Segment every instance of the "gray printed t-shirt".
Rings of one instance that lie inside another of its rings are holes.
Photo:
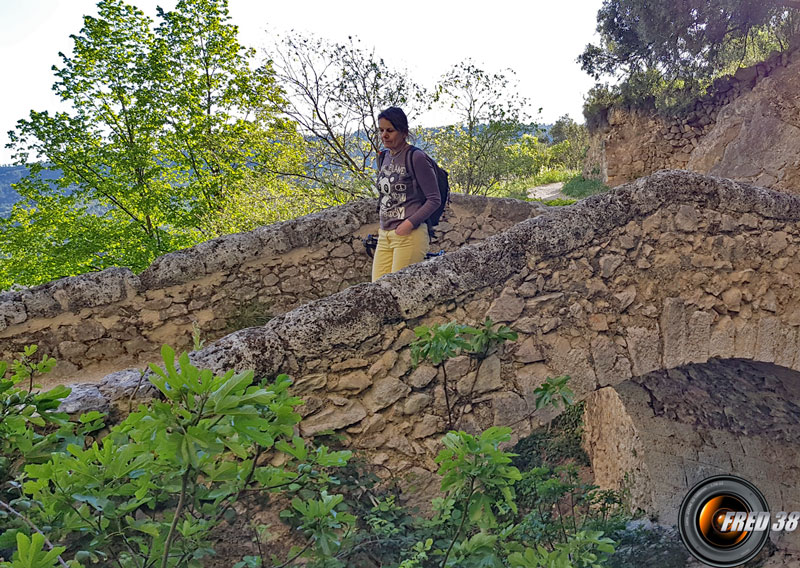
[[[386,231],[396,229],[404,219],[409,219],[415,228],[425,221],[441,204],[441,198],[432,162],[422,150],[415,150],[412,155],[413,165],[417,183],[413,183],[411,172],[406,172],[406,158],[412,146],[408,145],[395,156],[391,156],[391,152],[386,152],[378,177],[378,187],[380,198],[380,228]]]

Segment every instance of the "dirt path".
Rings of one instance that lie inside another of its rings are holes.
[[[529,189],[527,193],[528,197],[534,199],[541,199],[545,201],[556,199],[572,199],[562,193],[561,189],[564,185],[563,181],[539,186]]]

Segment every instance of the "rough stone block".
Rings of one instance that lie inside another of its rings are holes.
[[[761,318],[758,323],[756,346],[754,359],[765,362],[774,362],[775,358],[776,346],[780,331],[780,320],[776,317],[769,316]]]
[[[372,414],[392,404],[398,400],[408,395],[411,390],[410,387],[401,381],[392,377],[386,377],[386,378],[376,381],[368,392],[364,395],[363,400],[365,406]]]
[[[495,322],[513,322],[520,316],[525,306],[525,300],[512,291],[506,289],[501,294],[492,304],[486,316],[490,318]]]
[[[700,311],[696,311],[691,314],[688,323],[688,332],[686,333],[684,359],[686,362],[697,363],[703,363],[707,361],[709,356],[709,345],[711,325],[713,321],[713,317],[711,313]]]
[[[360,392],[372,385],[372,379],[364,370],[356,370],[339,378],[338,382],[334,390],[339,391],[343,390],[352,391],[356,393]]]
[[[479,394],[496,390],[502,388],[504,384],[501,374],[501,363],[498,355],[491,355],[482,362],[479,367],[476,379],[473,386],[473,390],[475,394]]]
[[[756,323],[751,320],[747,320],[742,318],[736,318],[734,321],[735,329],[734,352],[734,356],[738,358],[753,359],[755,353],[757,330]]]
[[[494,395],[492,399],[493,421],[493,426],[511,426],[514,431],[518,430],[519,423],[531,414],[534,408],[530,408],[525,399],[513,392],[506,391]]]
[[[415,415],[425,408],[430,405],[433,400],[432,396],[422,393],[413,393],[408,398],[403,407],[403,413],[409,415]]]
[[[650,372],[661,368],[660,353],[660,336],[658,326],[653,328],[635,327],[628,327],[626,331],[626,338],[632,366],[632,371],[634,376],[640,376]]]
[[[6,322],[4,327],[22,323],[26,321],[28,317],[23,303],[19,301],[5,301],[0,303],[0,322]]]
[[[734,349],[735,327],[732,319],[726,315],[721,318],[712,328],[709,343],[709,357],[728,358],[733,357],[734,353]]]
[[[679,298],[665,298],[660,323],[663,341],[663,366],[668,369],[679,366],[686,362],[685,355],[685,346],[687,331],[687,322],[685,306],[683,300]]]
[[[71,393],[61,403],[59,407],[59,411],[72,415],[87,413],[91,411],[108,412],[110,406],[109,401],[101,392],[96,384],[78,384],[71,387]]]
[[[786,326],[782,326],[776,343],[775,358],[775,364],[788,368],[793,368],[795,364],[795,360],[797,355],[797,328]]]
[[[339,430],[351,425],[359,422],[366,417],[367,413],[363,405],[357,401],[351,401],[343,406],[331,406],[317,413],[307,417],[300,423],[300,429],[303,436],[308,437],[326,430]]]
[[[687,483],[687,487],[691,487],[703,480],[713,476],[720,475],[730,474],[730,470],[716,465],[703,463],[692,460],[684,460],[684,475]]]

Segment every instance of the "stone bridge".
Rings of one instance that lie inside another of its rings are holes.
[[[432,483],[440,436],[446,431],[445,374],[461,413],[457,427],[475,432],[493,425],[512,425],[517,438],[552,418],[551,410],[534,411],[534,390],[549,376],[570,374],[572,389],[586,402],[585,439],[598,483],[605,487],[628,486],[634,505],[668,523],[675,521],[679,501],[694,482],[715,473],[733,473],[752,480],[765,494],[773,510],[800,510],[800,479],[797,440],[800,429],[800,356],[796,356],[800,324],[800,197],[682,171],[663,171],[575,204],[518,222],[505,231],[369,284],[359,284],[274,316],[267,324],[231,333],[192,355],[194,362],[217,370],[253,368],[263,377],[283,372],[295,377],[297,392],[307,400],[301,430],[307,436],[331,429],[342,433],[348,446],[362,451],[368,459]],[[453,358],[439,368],[426,365],[412,368],[409,347],[417,325],[452,321],[478,323],[487,316],[519,331],[519,339],[478,363],[466,357]],[[105,378],[106,383],[133,385],[139,371],[124,371]],[[115,404],[102,389],[93,388],[101,405]],[[784,548],[799,549],[796,540],[778,543]]]

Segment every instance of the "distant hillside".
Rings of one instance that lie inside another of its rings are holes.
[[[0,217],[7,217],[15,203],[21,199],[21,196],[12,188],[12,184],[16,183],[29,174],[29,169],[22,166],[0,166]],[[42,174],[45,179],[58,179],[61,175],[61,170],[47,170]]]
[[[11,186],[27,175],[28,169],[21,166],[0,166],[0,216],[5,217],[9,214],[12,207],[21,197]]]

